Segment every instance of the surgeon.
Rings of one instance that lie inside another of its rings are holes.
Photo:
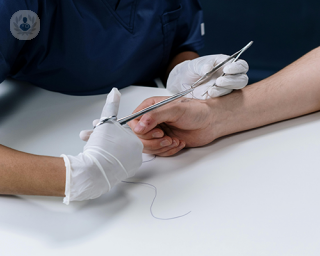
[[[162,0],[148,1],[126,0],[97,0],[93,1],[81,0],[0,0],[0,82],[9,77],[19,80],[29,82],[39,87],[56,92],[75,95],[88,95],[109,93],[112,87],[122,88],[134,84],[145,84],[160,76],[165,83],[169,74],[176,79],[182,79],[181,89],[186,87],[228,56],[222,54],[201,57],[196,53],[203,45],[204,26],[200,3],[196,0]],[[136,136],[114,122],[95,130],[89,140],[84,150],[79,156],[55,158],[31,155],[0,146],[0,194],[25,194],[65,196],[65,202],[95,198],[106,192],[123,178],[131,176],[140,165],[142,147]],[[221,79],[214,78],[200,89],[199,94],[211,84],[216,83],[218,87],[208,92],[208,97],[217,97],[246,86],[248,79],[246,75],[248,64],[242,60],[225,67],[226,76]],[[13,34],[28,35],[38,28],[40,32],[31,40],[17,39]],[[175,138],[165,142],[166,147],[175,148],[182,147]],[[136,162],[129,164],[124,156],[132,153],[136,147]],[[27,15],[16,15],[21,10],[33,11]],[[114,160],[109,160],[110,155],[115,156]],[[84,184],[85,189],[75,184]]]

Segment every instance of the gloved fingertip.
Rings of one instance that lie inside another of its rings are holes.
[[[243,60],[239,60],[235,62],[229,64],[224,67],[223,72],[226,74],[236,74],[247,73],[249,69],[249,66],[247,62]]]
[[[238,74],[236,75],[226,75],[222,77],[220,77],[216,80],[216,84],[219,88],[230,89],[241,89],[245,87],[248,83],[248,76],[245,74]]]
[[[249,79],[249,78],[246,74],[242,74],[241,76],[240,74],[241,83],[239,83],[239,87],[236,89],[241,89],[248,85]]]
[[[90,136],[93,132],[93,130],[84,130],[82,131],[81,131],[79,135],[80,139],[87,142],[89,140]]]
[[[218,87],[222,86],[223,88],[223,82],[225,78],[224,76],[220,76],[222,77],[218,77],[215,82],[215,85],[220,86]],[[214,89],[213,87],[212,89]]]
[[[107,103],[117,102],[120,101],[121,95],[121,94],[117,88],[113,87],[113,88],[110,92],[107,97],[106,102]]]
[[[239,63],[237,64],[241,65],[248,70],[249,70],[249,65],[245,60],[241,59],[240,59],[235,63]]]
[[[117,88],[113,88],[107,97],[105,106],[104,106],[101,114],[101,118],[107,118],[113,116],[117,116],[120,102],[121,94],[118,90]]]
[[[238,79],[238,75],[231,75],[227,74],[229,75],[222,76],[217,79],[215,84],[217,85],[217,89],[222,89],[220,88],[227,89],[235,89],[237,88],[233,88],[238,84],[240,79]]]
[[[100,121],[100,119],[96,119],[92,122],[93,126],[93,127],[97,125]]]

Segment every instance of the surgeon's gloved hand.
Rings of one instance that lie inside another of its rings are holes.
[[[212,75],[211,79],[199,86],[191,93],[185,96],[190,98],[194,97],[198,99],[206,99],[208,96],[212,98],[222,96],[228,94],[235,89],[243,89],[248,83],[248,78],[246,74],[250,68],[245,60],[238,60],[233,63],[229,62],[222,67]],[[177,65],[170,73],[167,82],[167,89],[173,93],[177,93],[189,89],[191,85],[208,72],[216,65],[228,58],[229,56],[220,54],[218,55],[210,55],[197,58],[193,60],[187,60]],[[224,72],[226,76],[220,77]],[[212,85],[216,84],[216,86]]]
[[[70,201],[79,201],[96,198],[107,192],[117,184],[123,180],[133,176],[142,163],[142,154],[143,146],[139,139],[135,136],[131,130],[123,127],[118,123],[113,120],[95,128],[84,148],[83,152],[75,156],[67,155],[61,155],[64,159],[66,167],[66,183],[64,203],[68,205]],[[102,113],[101,118],[109,117],[108,99]]]

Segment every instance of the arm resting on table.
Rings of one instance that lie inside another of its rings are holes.
[[[248,86],[242,90],[236,91],[228,96],[208,101],[213,111],[213,115],[212,119],[215,120],[214,126],[217,131],[215,137],[219,137],[237,132],[254,128],[280,121],[300,116],[320,110],[320,48],[317,48],[274,75],[255,84]]]
[[[0,162],[0,194],[29,195],[35,195],[58,196],[63,197],[65,190],[65,177],[66,173],[63,158],[45,156],[41,156],[25,153],[8,148],[4,146],[0,145],[0,153],[1,157]]]

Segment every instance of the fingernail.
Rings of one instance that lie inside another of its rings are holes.
[[[152,134],[152,137],[155,138],[161,138],[162,137],[162,133],[160,132],[156,132]]]
[[[161,147],[163,147],[171,145],[171,143],[167,140],[163,140],[160,144]]]
[[[139,123],[135,126],[134,131],[134,132],[138,133],[142,133],[142,132],[146,126],[143,122],[137,122]]]
[[[184,148],[185,147],[185,143],[181,143],[179,146],[179,148]]]
[[[173,140],[172,145],[171,143],[170,147],[177,147],[178,145],[177,141],[175,140]]]

